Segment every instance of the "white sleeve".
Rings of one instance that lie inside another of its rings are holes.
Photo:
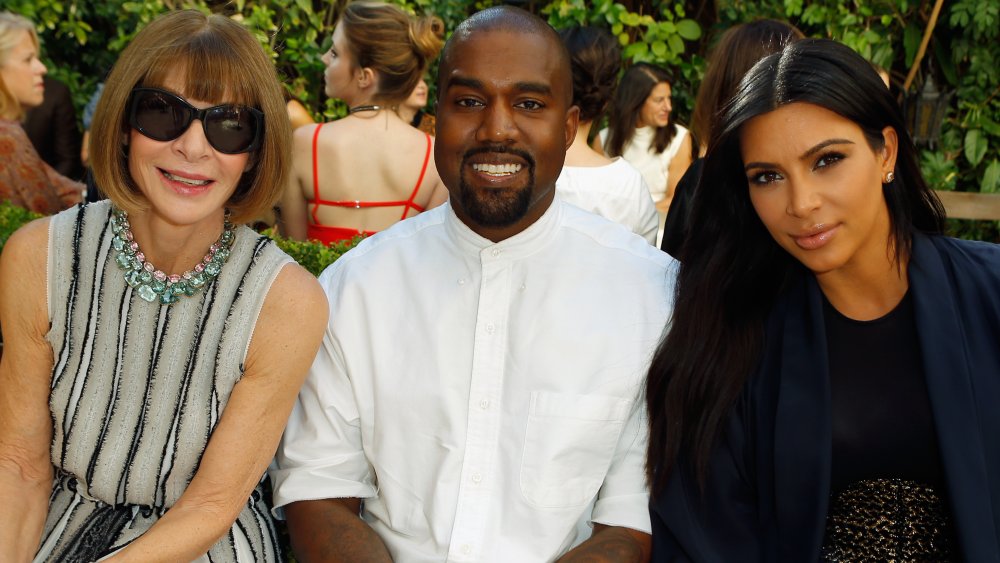
[[[590,522],[616,527],[624,527],[651,534],[648,490],[645,485],[645,459],[647,443],[647,422],[643,400],[637,400],[622,432],[610,467],[600,490],[590,518]]]
[[[334,313],[337,308],[337,281],[341,278],[328,270],[321,279],[330,301],[331,315],[321,346],[294,406],[277,452],[275,461],[269,472],[273,480],[274,515],[283,516],[277,508],[296,501],[335,498],[369,498],[376,495],[373,472],[363,450],[359,411],[350,377],[346,370],[334,325]]]

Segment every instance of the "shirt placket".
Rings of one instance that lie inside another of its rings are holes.
[[[506,329],[511,278],[510,263],[504,259],[503,250],[494,246],[482,250],[480,254],[482,276],[477,313],[468,411],[466,443],[454,523],[449,550],[448,561],[460,562],[473,561],[481,558],[486,527],[491,512],[490,505],[496,484],[494,459],[497,450],[499,437],[504,363],[507,333]]]

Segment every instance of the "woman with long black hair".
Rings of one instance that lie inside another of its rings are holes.
[[[651,507],[655,561],[1000,561],[1000,409],[1000,246],[942,237],[943,208],[920,174],[916,150],[906,132],[897,105],[869,63],[848,48],[827,40],[803,40],[763,59],[747,74],[713,132],[684,247],[672,326],[652,365],[646,392],[651,431],[646,471],[654,495]]]

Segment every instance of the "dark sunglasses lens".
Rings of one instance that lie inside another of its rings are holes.
[[[258,121],[257,116],[248,108],[237,106],[223,106],[211,109],[205,117],[205,128],[206,136],[212,145],[221,152],[233,154],[246,151],[250,148],[257,135]]]
[[[192,117],[189,110],[178,100],[168,95],[156,92],[139,92],[135,101],[135,108],[134,113],[135,125],[144,134],[156,140],[163,141],[173,140],[182,134],[190,123]]]

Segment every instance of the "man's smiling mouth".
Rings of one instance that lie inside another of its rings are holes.
[[[472,167],[475,171],[495,176],[507,176],[519,172],[522,168],[522,164],[507,163],[509,164],[473,164]]]

